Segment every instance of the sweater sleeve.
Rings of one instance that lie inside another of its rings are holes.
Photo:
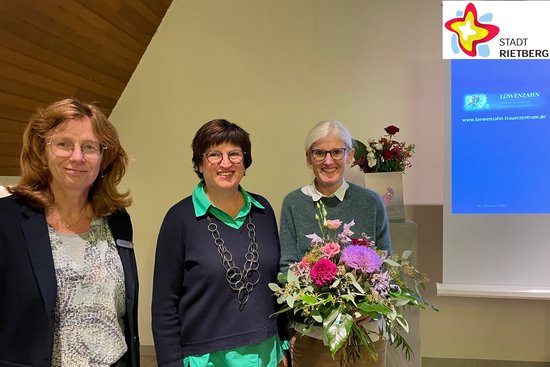
[[[173,208],[167,214],[161,227],[157,243],[154,272],[152,303],[152,328],[157,359],[158,367],[181,367],[183,355],[181,347],[179,305],[183,290],[182,288],[184,273],[184,253],[181,233],[183,224],[177,220],[178,216]]]
[[[283,201],[280,222],[280,244],[281,248],[280,265],[280,271],[285,273],[288,269],[288,266],[292,263],[299,261],[301,257],[298,252],[297,237],[293,210],[292,212],[291,200],[288,195],[287,195]]]

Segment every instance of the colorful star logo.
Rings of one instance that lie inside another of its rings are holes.
[[[457,35],[460,49],[469,56],[473,57],[477,56],[477,45],[481,43],[486,43],[495,37],[500,31],[499,27],[489,24],[480,23],[477,14],[477,10],[473,4],[469,3],[466,7],[463,16],[460,18],[453,18],[445,23],[445,28],[453,32]]]

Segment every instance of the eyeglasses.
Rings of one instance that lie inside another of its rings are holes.
[[[56,157],[63,158],[67,158],[71,156],[75,148],[75,144],[69,140],[65,139],[54,139],[46,144],[49,145],[52,152]],[[80,145],[80,149],[83,156],[88,159],[97,159],[101,157],[104,151],[108,147],[103,146],[96,142],[87,142]]]
[[[336,149],[328,150],[316,149],[312,149],[310,153],[314,161],[321,162],[325,160],[327,153],[331,156],[333,160],[342,160],[345,156],[346,152],[349,148],[334,148]]]
[[[223,153],[217,150],[213,150],[203,154],[210,164],[216,165],[220,163],[223,159]],[[238,150],[232,150],[226,154],[230,162],[234,164],[238,164],[242,162],[244,158],[245,152]]]

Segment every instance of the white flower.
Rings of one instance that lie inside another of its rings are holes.
[[[375,166],[377,164],[377,160],[375,159],[367,159],[368,166],[371,168]]]
[[[376,142],[375,147],[377,150],[381,150],[383,149],[383,145],[379,143],[377,143]]]

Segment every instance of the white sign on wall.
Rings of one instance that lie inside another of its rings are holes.
[[[547,18],[550,13],[550,1],[477,1],[473,2],[461,1],[443,1],[442,27],[443,53],[443,59],[550,59],[550,23]]]

